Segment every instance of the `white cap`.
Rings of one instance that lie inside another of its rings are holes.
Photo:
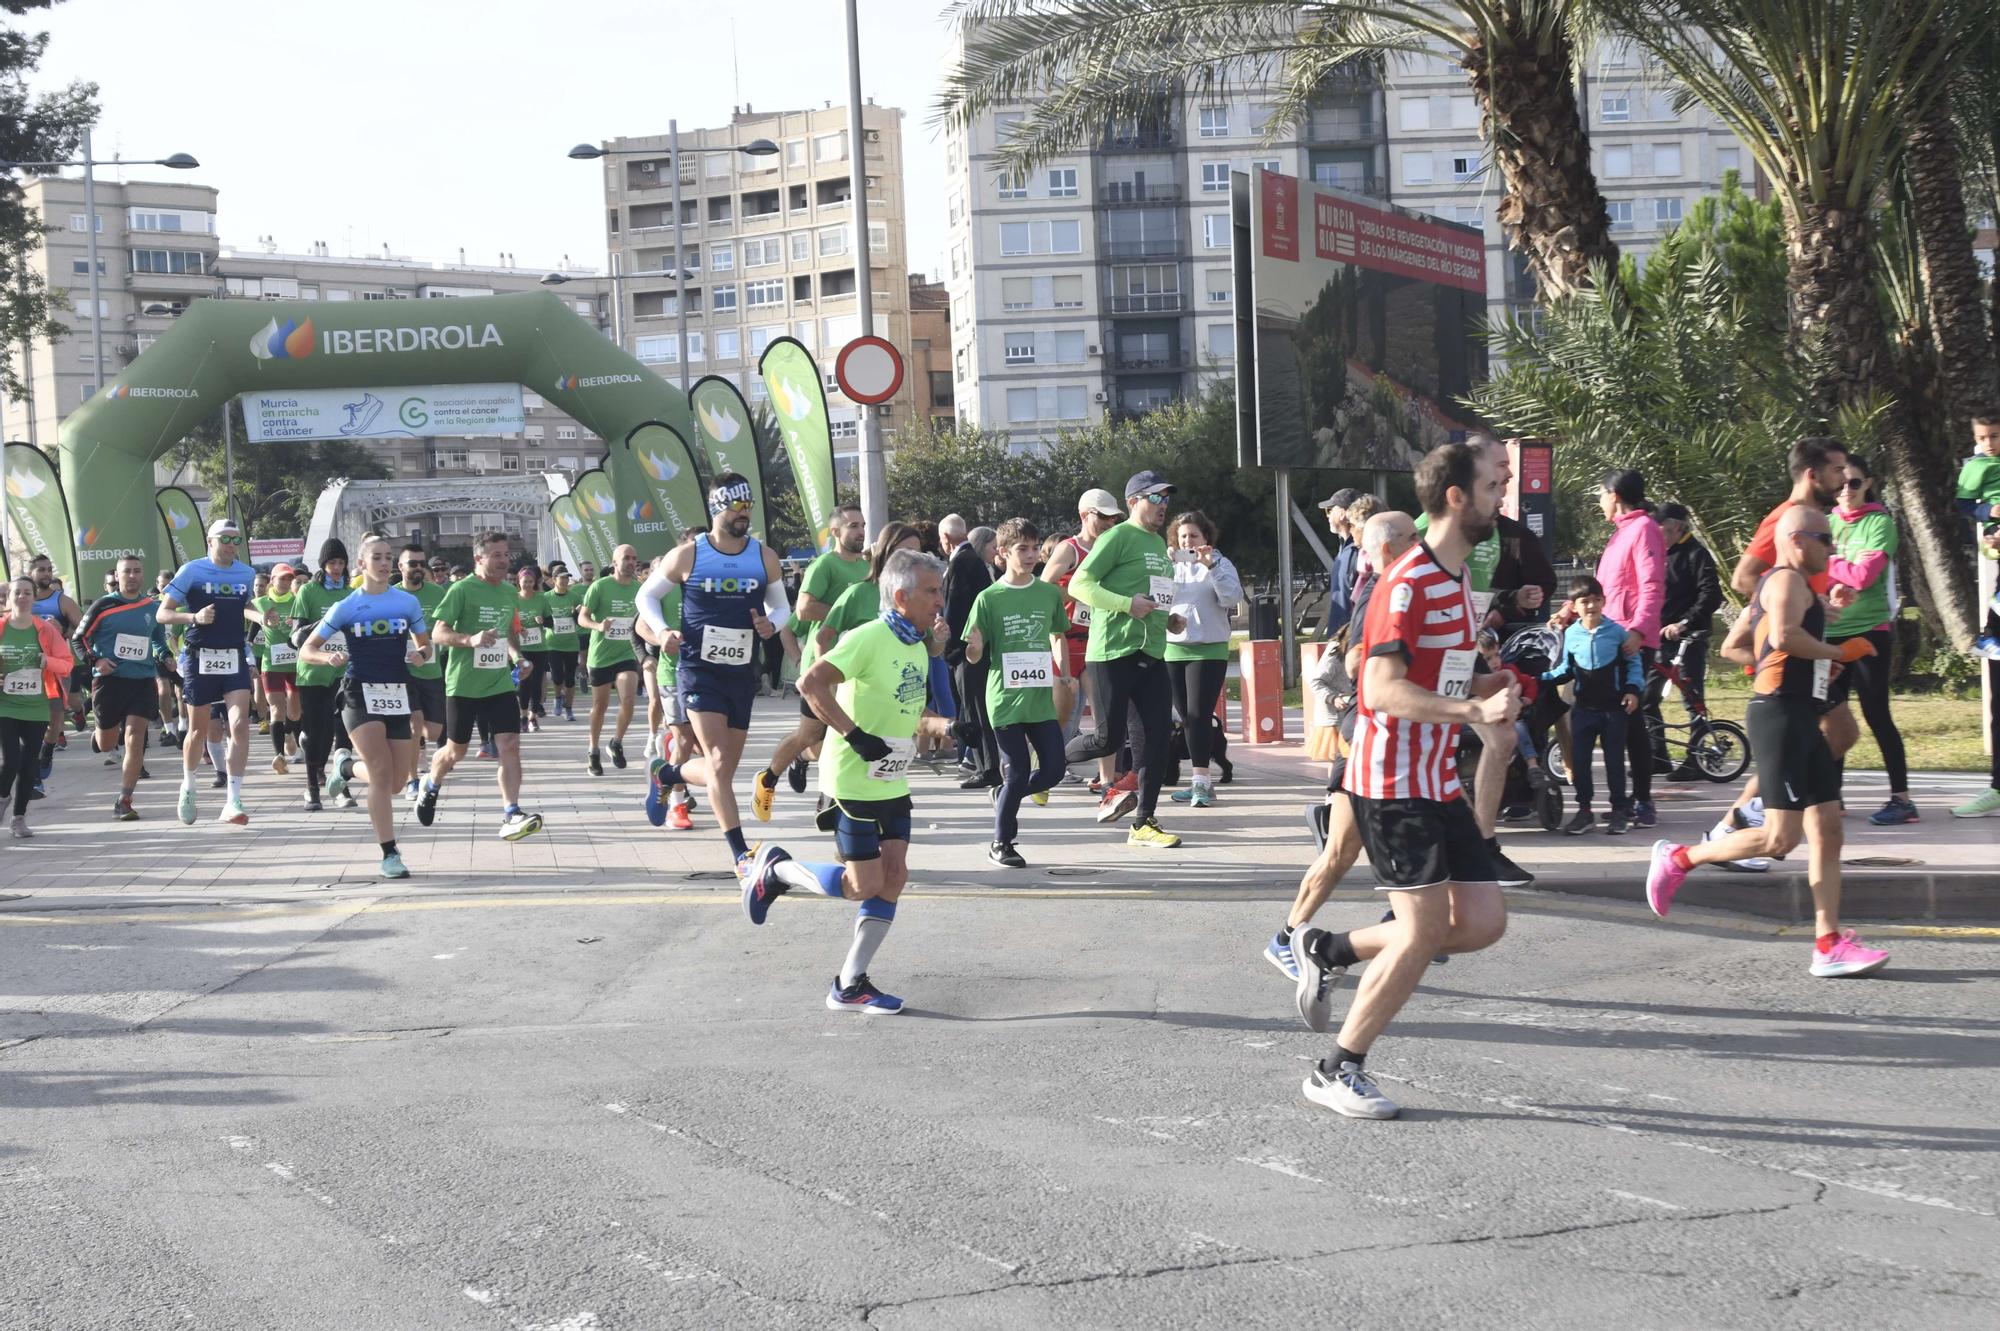
[[[1126,510],[1109,491],[1101,488],[1093,488],[1083,493],[1078,500],[1077,510],[1079,514],[1095,512],[1108,516],[1122,516]]]
[[[227,517],[220,517],[211,522],[207,529],[207,536],[212,537],[224,535],[240,535],[240,530],[233,520]]]

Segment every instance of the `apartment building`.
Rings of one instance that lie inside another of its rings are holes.
[[[1265,143],[1270,96],[1242,86],[1225,96],[1168,98],[1146,121],[1114,124],[1078,151],[1021,176],[1000,172],[997,151],[1027,106],[1002,104],[946,138],[953,380],[960,419],[1005,432],[1018,452],[1066,428],[1154,409],[1234,373],[1233,285],[1230,268],[1230,176],[1263,167],[1480,227],[1487,233],[1490,315],[1532,305],[1533,283],[1492,217],[1499,190],[1481,139],[1476,107],[1456,58],[1440,54],[1392,60],[1382,80],[1360,69],[1331,80],[1305,121]],[[1705,111],[1674,115],[1671,89],[1630,47],[1606,47],[1585,82],[1595,164],[1622,248],[1642,258],[1694,200],[1718,189],[1724,170],[1750,171],[1742,146]]]
[[[325,301],[434,299],[546,290],[539,282],[546,269],[468,262],[462,251],[454,263],[397,256],[336,256],[322,243],[292,254],[269,242],[248,248],[225,246],[219,238],[217,190],[183,183],[100,181],[96,184],[100,309],[91,312],[83,181],[45,176],[24,182],[27,206],[54,229],[29,262],[69,298],[68,334],[51,345],[45,338],[12,350],[31,389],[26,401],[4,403],[6,437],[54,448],[62,421],[96,391],[97,322],[102,322],[103,380],[113,379],[198,299],[320,300]],[[427,437],[366,443],[394,477],[408,479],[564,472],[572,476],[603,461],[607,444],[533,393],[527,393],[527,426],[520,436]],[[496,525],[525,535],[521,519],[471,512],[427,516],[408,523],[428,544],[463,545],[476,530]],[[594,273],[572,269],[558,294],[600,330],[610,326],[609,283]],[[156,483],[183,485],[204,503],[208,496],[192,475],[156,464]]]
[[[832,374],[834,356],[861,330],[858,305],[860,239],[854,234],[853,202],[858,177],[868,203],[867,264],[876,334],[906,350],[910,345],[910,296],[906,277],[901,110],[865,105],[859,172],[848,139],[848,110],[840,105],[778,113],[736,109],[728,126],[680,130],[679,217],[674,216],[671,141],[667,134],[616,138],[602,144],[607,237],[619,313],[616,325],[627,349],[672,382],[714,374],[734,379],[754,407],[766,396],[755,366],[771,338],[790,334],[811,350],[824,373],[837,462],[849,469],[858,453],[858,410],[840,394]],[[919,413],[917,386],[907,374],[903,392],[879,409],[888,446],[897,426]],[[676,286],[676,239],[686,311],[685,367]],[[777,144],[778,153],[760,156],[733,151],[763,138]]]
[[[937,423],[948,424],[956,420],[953,380],[950,367],[951,343],[950,297],[944,282],[931,280],[921,274],[909,274],[911,333],[906,372],[916,395],[917,411]]]

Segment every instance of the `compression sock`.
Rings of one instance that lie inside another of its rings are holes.
[[[1690,871],[1695,867],[1689,857],[1685,846],[1676,846],[1670,853],[1670,857],[1675,866],[1684,871]]]
[[[773,871],[781,883],[789,889],[811,892],[834,898],[843,897],[844,867],[839,863],[808,862],[786,860],[780,862]]]
[[[1350,933],[1326,931],[1317,941],[1316,956],[1331,968],[1346,968],[1358,964],[1359,958],[1352,945]]]
[[[1821,954],[1829,953],[1838,942],[1841,937],[1837,932],[1817,936],[1816,943],[1816,950]]]
[[[232,774],[227,776],[228,787],[227,791],[229,800],[240,804],[242,796],[242,776]]]
[[[723,834],[734,856],[740,859],[750,854],[749,846],[740,829],[736,827],[723,829]]]
[[[274,753],[282,755],[284,751],[284,740],[286,723],[282,720],[274,720],[271,725],[269,733],[272,743]]]
[[[397,849],[397,843],[392,837],[392,839],[378,843],[384,857],[396,853]]]
[[[866,972],[870,962],[884,940],[896,913],[896,903],[875,898],[860,902],[856,920],[853,941],[840,973],[840,982],[843,988],[853,984]]]

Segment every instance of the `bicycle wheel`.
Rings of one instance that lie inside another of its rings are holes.
[[[1688,747],[1689,759],[1709,781],[1721,784],[1735,782],[1748,767],[1752,754],[1748,736],[1739,724],[1725,720],[1709,720],[1697,734],[1691,734]]]

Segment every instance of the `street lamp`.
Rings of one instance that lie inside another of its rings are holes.
[[[92,157],[92,131],[87,128],[82,133],[82,159],[73,161],[0,161],[0,169],[48,169],[80,167],[84,170],[88,276],[94,338],[94,360],[92,378],[92,395],[102,388],[103,343],[98,248],[98,225],[94,191],[94,167],[101,164],[130,165],[157,165],[176,170],[196,169],[201,164],[191,154],[179,153],[160,159],[115,159],[110,163],[101,163]]]
[[[680,385],[685,396],[689,391],[686,323],[685,278],[688,274],[684,258],[679,159],[682,151],[678,137],[677,120],[670,120],[670,170],[672,178],[672,207],[674,218],[675,269],[678,357],[680,369]],[[750,156],[770,156],[779,153],[778,145],[770,139],[758,138],[746,144],[715,147],[699,147],[688,150],[696,154],[739,153]],[[575,160],[593,160],[609,155],[645,155],[658,151],[649,149],[606,149],[590,143],[578,143],[566,155]],[[620,297],[620,345],[623,350],[622,301]],[[616,281],[620,278],[614,273],[611,280]]]

